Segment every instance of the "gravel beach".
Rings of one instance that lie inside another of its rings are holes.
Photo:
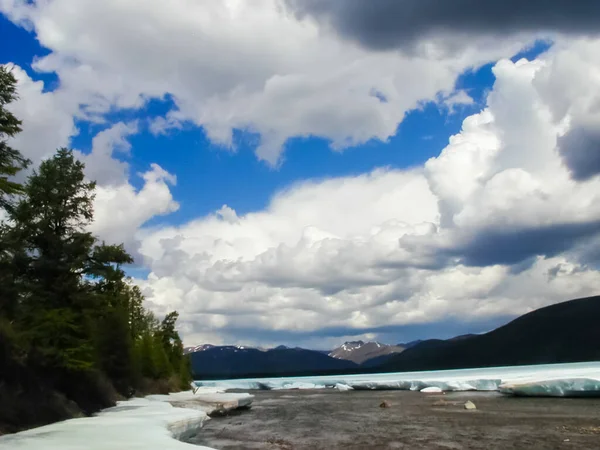
[[[272,450],[329,449],[483,449],[487,450],[534,449],[600,449],[600,399],[524,398],[505,397],[496,393],[466,392],[442,394],[428,394],[406,391],[359,391],[341,392],[333,390],[295,391],[256,391],[252,409],[208,421],[193,442],[222,450],[268,449]],[[463,405],[468,401],[474,402],[476,410],[466,410]],[[386,408],[379,407],[384,401],[390,405]]]

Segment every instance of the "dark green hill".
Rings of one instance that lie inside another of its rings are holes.
[[[600,361],[600,295],[565,302],[542,308],[524,315],[493,331],[482,335],[472,335],[449,340],[428,340],[391,357],[377,367],[378,371],[385,372],[466,368],[498,366],[525,365],[593,361]]]

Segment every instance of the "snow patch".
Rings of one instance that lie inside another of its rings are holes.
[[[271,385],[270,389],[277,390],[286,390],[307,389],[320,389],[325,388],[325,386],[312,383],[308,382],[294,381],[284,381],[280,385],[272,386]]]
[[[443,390],[438,387],[428,387],[423,389],[419,392],[426,393],[443,393]]]
[[[218,389],[201,387],[195,396],[191,391],[168,395],[139,398],[118,402],[116,406],[102,411],[93,417],[73,419],[13,434],[0,437],[0,450],[79,450],[83,449],[96,450],[136,449],[153,450],[180,450],[191,449],[190,445],[180,441],[189,439],[197,433],[208,418],[208,412],[198,409],[175,407],[172,402],[204,402],[208,404],[210,400],[221,402],[230,402],[237,400],[242,403],[252,401],[252,396],[245,394],[221,394]],[[195,450],[213,450],[208,447],[194,446]]]
[[[571,378],[549,379],[502,383],[499,387],[499,391],[505,394],[519,396],[535,396],[558,397],[600,397],[600,376],[593,378]]]

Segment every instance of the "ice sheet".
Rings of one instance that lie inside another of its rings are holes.
[[[600,377],[596,378],[569,378],[553,379],[510,382],[504,383],[499,386],[499,391],[505,394],[520,396],[536,396],[559,397],[600,397]]]
[[[204,402],[208,405],[212,402],[228,403],[232,405],[234,401],[239,407],[252,401],[252,397],[245,394],[220,394],[218,389],[204,387],[194,395],[192,391],[162,396],[152,396],[119,402],[116,407],[104,410],[94,417],[73,419],[29,430],[15,434],[0,437],[0,450],[79,450],[83,449],[96,450],[136,449],[145,450],[212,450],[206,447],[183,443],[179,439],[188,439],[197,433],[205,421],[209,419],[207,412],[197,408],[187,408],[175,407],[170,403],[185,402]]]
[[[423,389],[419,392],[426,393],[442,393],[443,391],[443,390],[437,387],[428,387]]]
[[[600,362],[565,364],[503,367],[440,371],[355,375],[310,377],[249,379],[230,380],[196,381],[198,386],[228,389],[287,389],[291,387],[308,389],[321,388],[335,388],[339,385],[348,386],[355,390],[375,389],[420,391],[428,388],[438,388],[444,391],[466,391],[470,390],[485,391],[500,391],[507,394],[523,395],[525,389],[529,395],[585,395],[600,391],[600,382],[592,380],[600,380]],[[577,379],[587,381],[573,382]],[[499,389],[502,384],[504,389]],[[523,383],[528,383],[526,387]]]

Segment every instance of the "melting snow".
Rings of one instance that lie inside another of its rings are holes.
[[[192,446],[180,441],[190,438],[197,433],[205,421],[209,419],[208,414],[219,407],[215,402],[229,403],[232,407],[245,405],[252,401],[252,396],[245,394],[221,394],[217,389],[201,388],[195,396],[191,391],[163,396],[152,396],[119,402],[117,406],[100,412],[97,416],[64,421],[10,435],[0,437],[0,450],[115,450],[119,449],[136,450],[184,450],[192,448],[196,450],[212,450],[208,447]],[[170,403],[187,402],[186,408],[175,407]],[[211,409],[208,403],[215,403]]]
[[[419,392],[426,393],[441,393],[444,391],[438,387],[426,387],[428,388],[421,389],[421,391]]]
[[[561,397],[565,396],[572,397],[582,396],[591,397],[600,397],[600,375],[593,378],[561,378],[541,380],[522,380],[504,383],[499,386],[499,391],[506,394],[521,396],[540,396]]]
[[[428,388],[437,388],[443,391],[466,391],[470,390],[487,391],[499,391],[507,394],[522,395],[549,395],[553,396],[576,395],[600,395],[600,362],[506,367],[437,371],[314,377],[278,378],[202,381],[196,384],[200,386],[218,387],[225,389],[295,389],[336,388],[341,384],[356,390],[375,389],[421,391]]]

